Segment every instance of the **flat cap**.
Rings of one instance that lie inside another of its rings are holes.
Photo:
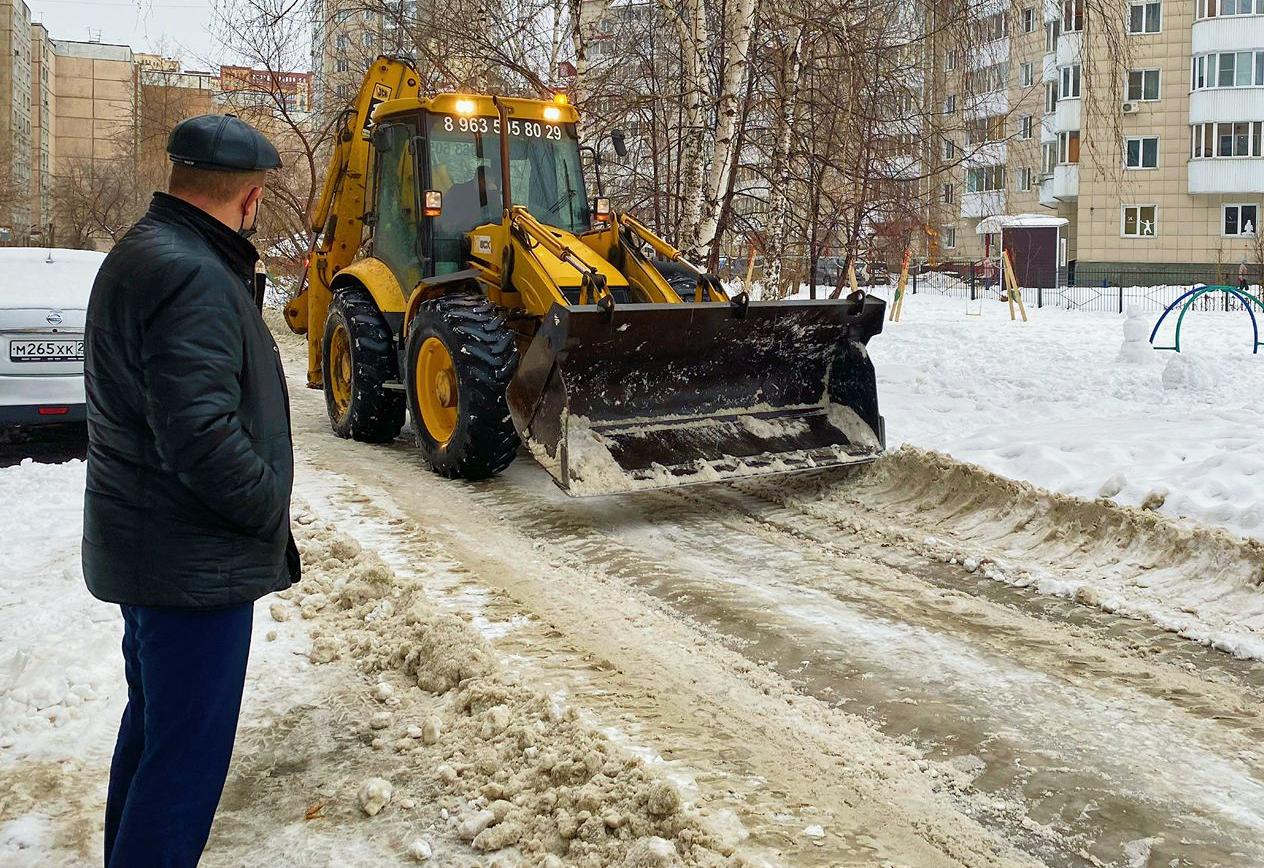
[[[228,171],[259,171],[279,168],[283,165],[276,148],[259,131],[233,115],[206,114],[185,119],[174,127],[168,139],[167,152],[172,162],[204,169]]]

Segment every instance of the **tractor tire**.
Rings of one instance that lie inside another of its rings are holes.
[[[506,390],[515,373],[518,361],[514,333],[509,329],[502,314],[483,296],[470,293],[453,293],[423,303],[409,326],[406,351],[409,409],[418,443],[433,471],[445,477],[473,480],[484,479],[501,472],[515,459],[520,443],[506,403]]]
[[[405,397],[401,391],[387,389],[385,383],[397,379],[390,330],[370,296],[362,290],[344,290],[335,295],[330,304],[323,339],[322,370],[327,410],[333,431],[340,437],[368,443],[389,443],[397,437],[405,421]]]

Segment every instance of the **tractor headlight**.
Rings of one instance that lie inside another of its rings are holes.
[[[546,106],[543,112],[545,120],[552,123],[556,123],[560,120],[561,114],[560,109],[555,106]]]
[[[455,101],[455,109],[458,114],[465,115],[472,115],[476,110],[476,104],[474,100],[461,98]]]

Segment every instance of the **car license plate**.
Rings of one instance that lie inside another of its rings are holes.
[[[12,362],[48,362],[65,361],[82,362],[84,358],[84,340],[11,340],[9,346],[9,357]]]

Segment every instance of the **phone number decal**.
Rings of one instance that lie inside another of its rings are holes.
[[[443,116],[443,127],[445,131],[478,134],[499,134],[501,130],[501,122],[499,118],[452,116]],[[508,123],[511,136],[552,140],[561,140],[562,130],[560,125],[535,121],[511,119]]]

